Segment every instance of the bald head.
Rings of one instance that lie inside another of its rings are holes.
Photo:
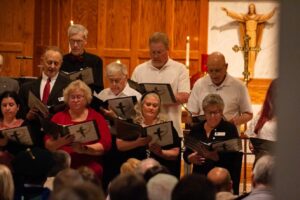
[[[227,64],[225,60],[225,58],[223,54],[219,52],[212,52],[208,57],[207,63],[208,73],[213,83],[218,86],[221,85],[224,80],[226,76],[227,70]]]
[[[216,167],[209,171],[209,172],[207,176],[208,179],[212,182],[215,187],[217,191],[218,192],[223,191],[227,191],[231,192],[232,187],[232,183],[230,174],[228,170],[224,168],[218,167]]]

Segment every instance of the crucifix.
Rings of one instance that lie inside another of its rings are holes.
[[[245,35],[244,38],[244,45],[243,47],[236,45],[234,45],[232,49],[236,52],[241,51],[243,52],[244,60],[244,69],[243,73],[245,85],[247,86],[248,83],[250,79],[250,75],[248,63],[249,57],[249,52],[254,51],[254,52],[258,52],[262,49],[259,47],[251,47],[249,46],[249,42],[251,38],[247,35]]]
[[[156,131],[156,132],[153,133],[158,136],[159,140],[162,140],[162,135],[163,131],[159,130],[161,129],[159,127]]]
[[[85,129],[84,128],[80,126],[80,128],[76,131],[82,135],[82,137],[85,137],[85,132],[84,134]]]
[[[125,117],[125,109],[124,111],[125,106],[121,103],[123,102],[119,102],[118,106],[115,108],[118,108]]]
[[[19,134],[18,136],[17,131],[14,131],[12,135],[11,136],[11,137],[16,139],[14,140],[18,143],[20,143],[19,136],[18,138]]]

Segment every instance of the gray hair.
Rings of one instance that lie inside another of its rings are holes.
[[[79,24],[74,24],[70,26],[69,25],[68,32],[68,37],[70,37],[75,34],[80,33],[80,32],[83,33],[85,39],[87,39],[88,33],[88,31],[83,25]]]
[[[163,199],[164,200],[170,200],[172,191],[176,184],[177,184],[178,180],[175,176],[167,174],[159,173],[161,174],[158,174],[153,177],[148,181],[147,186],[149,200],[159,200]]]
[[[260,158],[259,159],[256,163],[253,170],[253,182],[265,185],[271,185],[272,183],[274,173],[274,169],[275,161],[273,156],[267,155],[265,155]]]
[[[155,32],[151,37],[150,35],[149,42],[149,46],[152,43],[156,43],[160,42],[163,43],[163,44],[168,51],[169,47],[169,41],[168,37],[165,33],[159,32]]]
[[[106,75],[109,76],[114,75],[118,73],[120,73],[125,76],[128,75],[128,70],[127,66],[121,63],[113,62],[109,64],[106,67]]]
[[[223,110],[224,108],[224,102],[220,95],[216,94],[209,94],[203,99],[202,104],[202,109],[205,111],[209,106],[214,105],[218,106],[219,108]]]

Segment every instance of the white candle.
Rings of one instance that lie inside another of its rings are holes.
[[[70,25],[73,26],[74,24],[73,20],[70,20]]]
[[[189,36],[187,36],[186,41],[186,66],[188,69],[189,65],[190,53],[190,40]]]

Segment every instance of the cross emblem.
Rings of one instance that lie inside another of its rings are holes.
[[[244,77],[244,80],[247,86],[249,79],[250,73],[248,67],[249,53],[250,51],[254,51],[258,52],[262,49],[259,47],[251,47],[249,46],[249,42],[251,38],[246,34],[244,37],[244,47],[239,47],[238,45],[234,45],[232,48],[234,52],[242,51],[244,56],[244,69],[243,73]]]
[[[116,108],[120,110],[123,115],[125,116],[125,109],[124,111],[125,106],[121,103],[123,102],[119,102],[118,106]]]
[[[156,132],[153,132],[155,133],[153,134],[158,136],[159,140],[162,140],[162,133],[165,132],[160,130],[162,129],[158,128],[157,128]]]
[[[84,132],[85,130],[81,125],[80,128],[76,131],[81,134],[82,137],[86,137],[85,133]]]
[[[19,136],[18,138],[19,134],[18,136],[17,131],[14,131],[12,135],[11,134],[12,138],[14,138],[18,144],[19,142],[20,144]]]

